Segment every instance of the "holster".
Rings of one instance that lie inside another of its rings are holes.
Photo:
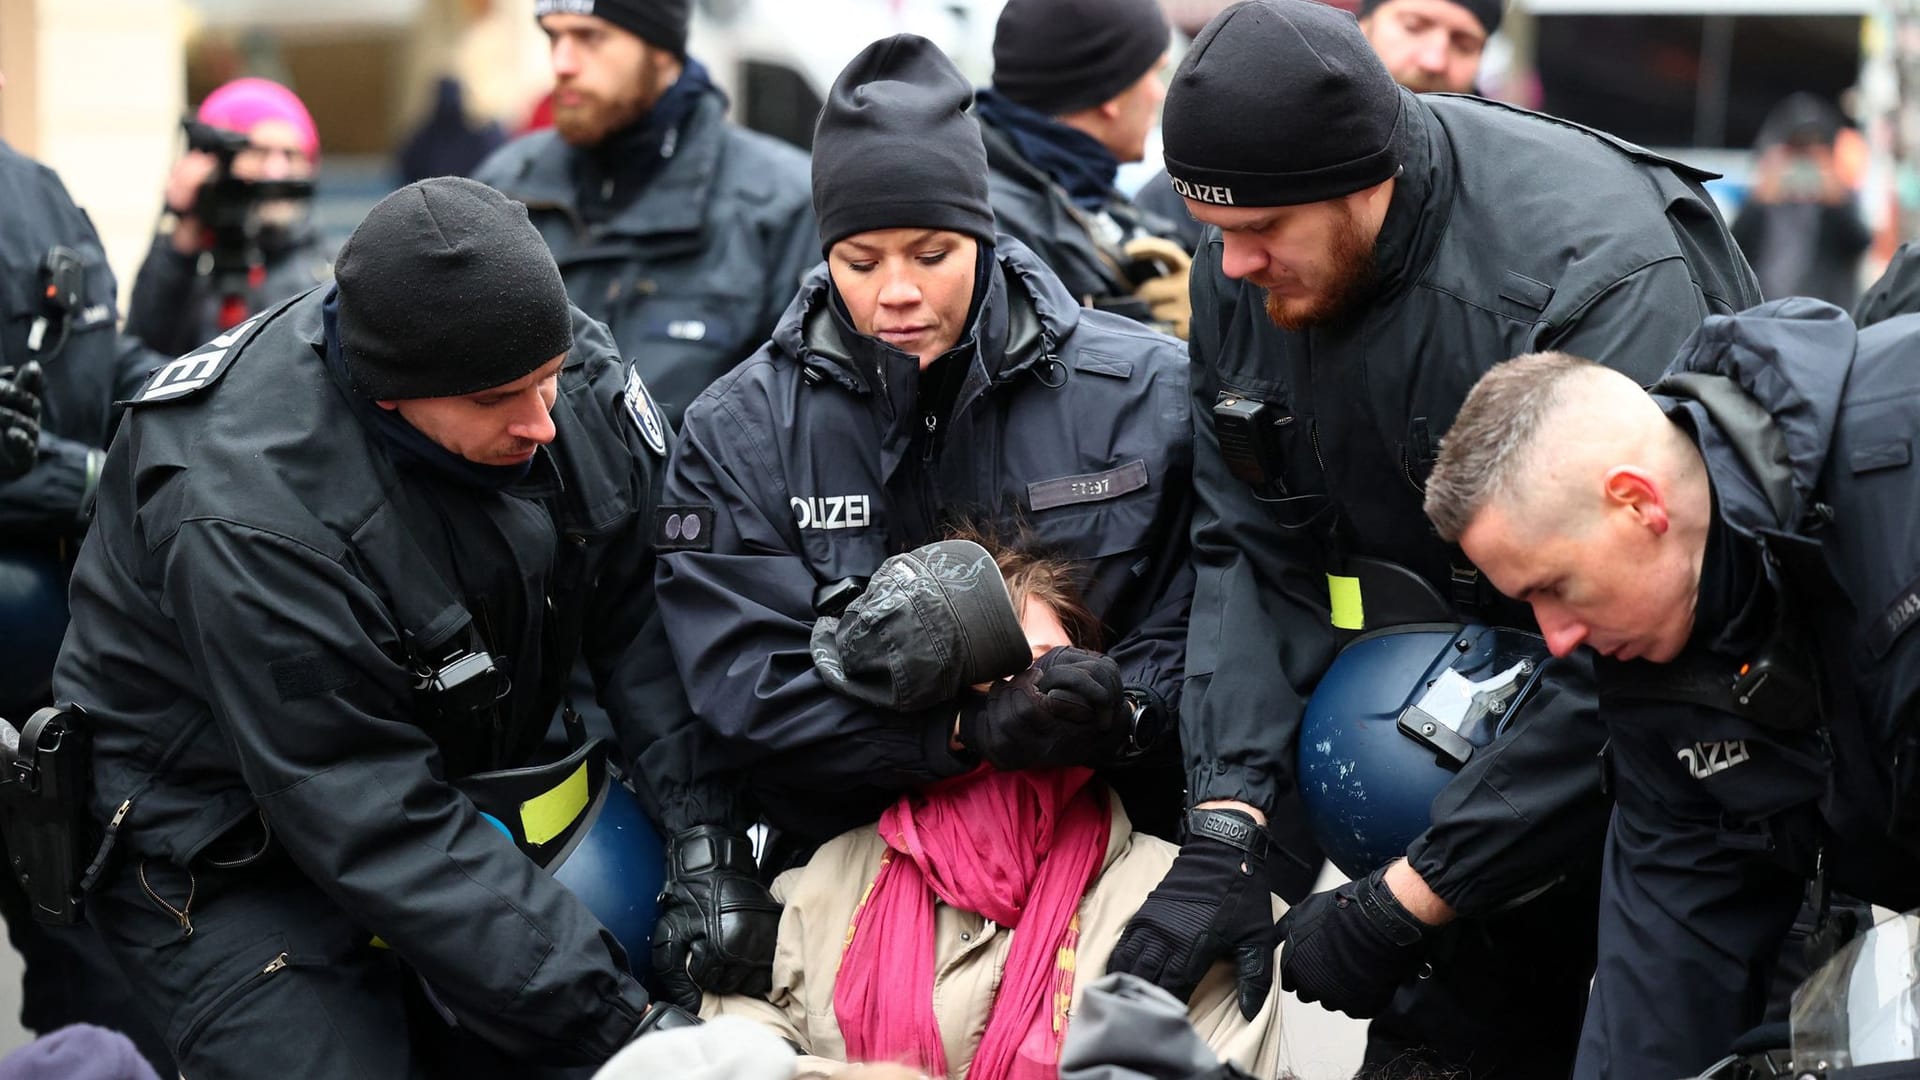
[[[72,706],[43,708],[34,714],[20,731],[0,720],[0,830],[5,834],[12,871],[30,900],[38,922],[67,926],[80,921],[82,909],[80,878],[90,852],[92,825],[86,809],[91,777],[90,740],[84,711]]]

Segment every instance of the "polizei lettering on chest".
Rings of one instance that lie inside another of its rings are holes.
[[[844,529],[863,528],[871,525],[870,495],[795,497],[790,500],[798,527],[802,529]]]
[[[1236,205],[1232,188],[1220,185],[1195,184],[1176,178],[1170,178],[1173,187],[1181,196],[1201,202],[1220,205]]]
[[[1747,761],[1751,756],[1745,740],[1722,740],[1696,743],[1691,747],[1678,749],[1677,755],[1695,779],[1703,780]]]

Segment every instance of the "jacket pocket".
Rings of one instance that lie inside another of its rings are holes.
[[[250,1060],[245,1049],[249,1040],[299,1038],[299,1033],[281,1021],[287,1017],[306,1015],[307,1011],[283,999],[299,992],[291,973],[317,965],[313,958],[303,958],[289,951],[284,938],[276,935],[242,951],[244,958],[224,971],[220,986],[190,1015],[172,1048],[185,1075],[192,1075],[193,1053],[202,1047],[220,1060]]]

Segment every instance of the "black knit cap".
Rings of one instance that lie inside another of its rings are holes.
[[[572,349],[572,322],[568,297],[554,260],[523,205],[476,181],[442,176],[410,184],[377,203],[341,248],[334,268],[339,297],[338,331],[353,389],[376,401],[464,395],[514,382]]]
[[[988,198],[988,165],[978,125],[968,112],[973,100],[972,87],[943,52],[925,38],[903,33],[871,43],[837,77],[818,119],[812,153],[812,195],[824,251],[852,234],[887,228],[929,228],[961,232],[991,244],[995,222]]]
[[[535,0],[535,20],[552,14],[590,15],[606,20],[638,36],[648,43],[684,58],[690,17],[690,0]]]
[[[1009,0],[999,16],[993,47],[993,87],[1008,99],[1041,113],[1057,116],[1097,106],[1111,100],[1139,81],[1168,52],[1171,30],[1159,0]]]
[[[1240,206],[1295,205],[1341,197],[1388,180],[1400,165],[1393,142],[1403,120],[1402,93],[1369,45],[1351,14],[1312,0],[1246,0],[1224,10],[1201,31],[1173,77],[1163,114],[1165,163],[1177,192],[1198,202]]]
[[[1505,4],[1503,0],[1449,0],[1454,4],[1465,9],[1475,16],[1489,36],[1498,31],[1503,17]],[[1369,16],[1377,9],[1393,0],[1360,0],[1357,14],[1362,18]]]

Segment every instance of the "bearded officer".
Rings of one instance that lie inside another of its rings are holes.
[[[525,203],[559,264],[570,296],[588,314],[606,323],[623,354],[634,359],[673,424],[703,388],[764,342],[801,278],[818,259],[805,155],[782,142],[727,122],[727,98],[687,50],[689,0],[537,0],[534,14],[549,39],[554,76],[554,129],[529,134],[501,148],[474,176]]]

